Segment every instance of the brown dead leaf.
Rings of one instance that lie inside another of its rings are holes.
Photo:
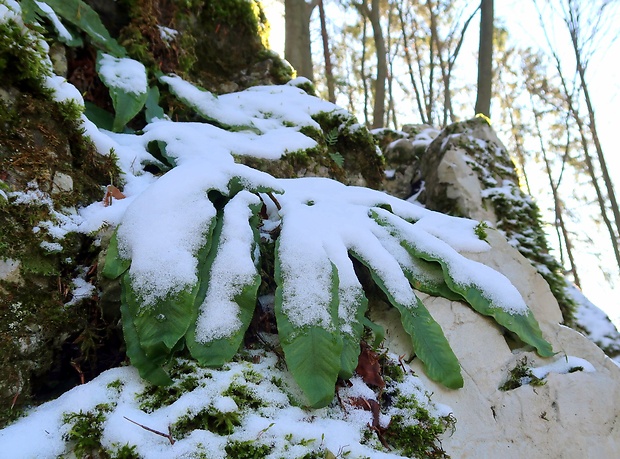
[[[375,400],[370,399],[366,399],[362,397],[352,397],[347,400],[347,403],[357,408],[360,408],[366,411],[371,411],[373,415],[373,419],[372,426],[376,428],[380,428],[380,407],[379,403]]]
[[[372,350],[369,345],[363,342],[361,344],[361,351],[358,360],[358,365],[356,369],[356,373],[361,376],[365,383],[371,385],[381,388],[381,389],[385,387],[385,382],[381,375],[381,367],[379,363],[379,358],[377,353]]]
[[[112,185],[108,185],[103,199],[103,203],[106,208],[111,205],[114,199],[120,200],[126,197],[116,186]]]

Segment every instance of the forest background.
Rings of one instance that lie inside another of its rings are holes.
[[[537,200],[551,247],[571,280],[620,327],[620,221],[615,194],[620,178],[620,162],[616,134],[616,108],[620,100],[620,71],[615,63],[619,57],[620,2],[605,0],[506,0],[481,2],[430,0],[261,0],[271,26],[270,46],[294,64],[300,74],[313,80],[321,97],[334,100],[372,128],[401,129],[404,125],[424,123],[440,128],[484,111],[479,109],[479,55],[488,54],[488,42],[482,22],[481,8],[491,5],[493,20],[492,72],[489,114],[493,125],[512,155],[520,174],[522,187]],[[376,50],[385,49],[385,67],[381,75],[381,53]],[[378,33],[382,36],[383,46],[376,39]]]

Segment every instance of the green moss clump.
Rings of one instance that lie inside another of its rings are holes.
[[[239,407],[248,407],[252,409],[257,409],[266,405],[264,401],[260,399],[250,387],[234,382],[223,393],[222,395],[231,397]]]
[[[524,385],[541,386],[547,384],[544,379],[536,377],[532,372],[526,357],[525,357],[518,361],[516,366],[510,370],[510,377],[498,388],[503,391],[507,391],[515,389]]]
[[[172,385],[164,386],[148,385],[143,392],[136,397],[141,409],[148,413],[150,413],[165,406],[168,406],[178,400],[182,395],[193,391],[201,385],[200,381],[197,376],[198,368],[191,362],[184,360],[180,360],[171,365],[170,374],[174,382]],[[203,372],[202,377],[209,377],[209,372]]]
[[[101,438],[103,430],[103,424],[106,418],[105,413],[111,409],[106,405],[99,405],[92,411],[73,413],[68,413],[63,416],[63,423],[71,425],[70,431],[63,435],[63,439],[69,443],[70,450],[73,451],[76,457],[109,457],[105,449],[101,444]]]
[[[262,459],[272,451],[273,447],[269,445],[258,443],[254,441],[230,441],[225,447],[226,452],[230,458],[243,459]]]
[[[239,413],[235,412],[222,412],[212,407],[208,407],[200,411],[194,415],[186,415],[182,417],[171,427],[171,431],[174,438],[181,439],[185,437],[195,430],[207,430],[219,435],[229,435],[233,433],[236,427],[241,425]]]
[[[71,233],[58,240],[49,229],[63,221],[74,209],[100,200],[103,195],[102,186],[115,179],[118,184],[119,170],[112,155],[100,155],[81,128],[81,107],[74,102],[56,102],[51,91],[42,87],[46,71],[42,50],[36,51],[36,41],[31,37],[35,51],[13,44],[7,47],[4,38],[0,41],[3,62],[22,63],[31,67],[5,73],[31,76],[25,79],[4,81],[0,95],[0,172],[3,193],[0,205],[0,262],[9,261],[17,266],[16,280],[0,282],[0,352],[3,356],[0,366],[0,426],[12,419],[22,404],[31,403],[34,391],[43,399],[80,383],[78,372],[69,366],[72,359],[89,378],[98,372],[97,353],[104,339],[95,301],[90,299],[65,307],[71,300],[72,280],[83,274],[82,269],[93,265],[98,249],[92,246],[92,237]],[[64,176],[72,178],[72,189],[57,186],[58,180]],[[65,347],[65,354],[62,347],[68,341],[77,343]]]
[[[449,429],[454,428],[455,420],[452,416],[435,417],[413,397],[405,397],[398,395],[393,405],[400,413],[393,415],[384,435],[389,444],[400,451],[404,456],[419,458],[450,458],[441,447],[439,436]]]
[[[49,90],[44,88],[44,82],[45,76],[51,75],[51,67],[47,56],[47,52],[42,42],[38,40],[34,34],[26,32],[24,26],[11,19],[6,22],[0,24],[0,69],[0,73],[3,77],[2,86],[7,87],[14,86],[23,91],[30,91],[38,94],[45,93],[49,94]]]

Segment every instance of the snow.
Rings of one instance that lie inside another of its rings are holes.
[[[595,372],[596,370],[591,363],[584,359],[572,356],[564,356],[550,364],[530,369],[534,376],[540,379],[545,378],[551,373],[566,374],[577,369],[586,372]]]
[[[148,89],[147,82],[146,71],[144,65],[139,62],[129,58],[118,58],[102,52],[101,58],[98,63],[98,71],[99,75],[105,84],[109,87],[118,89],[126,93],[132,93],[137,95],[146,93]]]
[[[160,36],[163,41],[169,42],[173,41],[177,36],[179,32],[177,30],[163,26],[159,25],[157,26],[160,32]]]
[[[241,328],[242,324],[239,318],[240,309],[235,300],[235,296],[239,295],[244,287],[253,283],[258,273],[252,256],[254,241],[254,235],[248,221],[252,214],[250,205],[259,205],[260,201],[257,196],[246,191],[241,191],[225,206],[223,219],[222,236],[218,249],[219,256],[214,260],[209,274],[210,282],[204,301],[200,307],[196,331],[197,341],[203,343],[230,336]]]
[[[77,88],[71,84],[64,78],[56,75],[46,77],[44,84],[47,88],[54,90],[54,99],[59,102],[66,102],[71,101],[83,107],[84,105],[84,101],[82,96]]]
[[[201,90],[177,76],[160,76],[161,81],[169,85],[173,93],[188,103],[202,115],[226,125],[246,127],[264,133],[270,130],[290,129],[297,130],[304,126],[309,126],[319,129],[318,123],[311,116],[323,112],[339,112],[347,115],[346,111],[333,104],[313,96],[309,96],[301,89],[293,85],[267,86],[256,86],[240,92],[216,96],[206,91]],[[285,127],[291,124],[295,127]]]
[[[203,452],[214,458],[226,458],[225,445],[232,441],[246,441],[274,446],[267,458],[297,457],[326,448],[333,452],[349,453],[351,457],[369,457],[380,459],[393,459],[403,457],[393,452],[383,452],[373,447],[373,441],[362,441],[364,432],[372,421],[372,414],[348,402],[351,398],[358,397],[373,401],[377,396],[358,376],[351,379],[352,386],[341,390],[342,405],[335,403],[326,408],[309,413],[290,401],[285,382],[282,388],[271,381],[286,381],[287,372],[279,369],[277,355],[256,350],[253,368],[259,379],[246,377],[250,365],[246,362],[234,362],[219,370],[196,369],[191,375],[196,378],[197,388],[182,392],[168,403],[148,409],[143,403],[149,399],[147,387],[133,367],[122,367],[106,371],[92,381],[68,391],[57,399],[33,409],[24,417],[0,432],[0,444],[3,456],[15,459],[49,459],[66,456],[67,452],[63,436],[70,431],[72,425],[63,421],[67,414],[96,412],[98,406],[105,405],[101,442],[104,447],[113,449],[126,444],[135,445],[139,456],[151,459],[178,457]],[[241,425],[229,436],[218,435],[198,428],[183,438],[177,436],[173,445],[167,438],[140,427],[137,423],[165,434],[179,419],[205,409],[216,410],[221,413],[238,413]],[[422,381],[409,372],[397,388],[404,396],[413,397],[434,416],[444,416],[452,412],[443,405],[435,405],[428,397]],[[234,399],[224,394],[231,384],[241,385],[249,389],[264,406],[240,411]],[[387,425],[391,417],[397,414],[412,415],[411,411],[392,407],[381,417],[381,425]]]
[[[66,41],[71,41],[73,38],[71,34],[62,23],[52,8],[48,4],[39,1],[35,1],[36,4],[52,23],[58,34]]]
[[[85,273],[82,273],[82,276],[74,278],[72,282],[73,288],[71,291],[72,298],[69,302],[65,303],[65,307],[72,306],[78,304],[83,300],[92,296],[95,292],[95,286],[91,283],[84,279]]]
[[[23,24],[21,16],[21,9],[18,3],[14,0],[3,0],[3,2],[0,6],[0,23],[7,23],[11,21],[17,22],[19,24]]]
[[[587,299],[579,289],[575,286],[571,286],[567,288],[567,293],[575,300],[577,307],[575,314],[575,319],[580,330],[592,341],[607,352],[611,352],[610,356],[615,354],[613,360],[620,366],[620,334],[605,312],[600,309]]]

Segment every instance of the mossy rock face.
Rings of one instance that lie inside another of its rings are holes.
[[[52,228],[61,218],[69,218],[76,208],[101,199],[103,195],[102,185],[117,179],[118,171],[112,156],[101,156],[84,136],[76,116],[79,111],[75,105],[57,103],[42,89],[23,92],[14,87],[2,87],[0,91],[0,122],[4,128],[0,131],[0,183],[3,194],[0,198],[0,353],[0,426],[16,414],[20,405],[30,401],[33,394],[54,391],[60,376],[80,382],[80,372],[88,374],[92,366],[89,361],[101,340],[97,306],[94,298],[72,303],[73,278],[81,276],[88,281],[87,269],[92,265],[96,254],[91,248],[92,238],[72,233],[61,239],[54,238]]]
[[[175,73],[215,93],[221,94],[242,90],[252,86],[270,84],[281,84],[291,80],[294,70],[275,53],[269,50],[267,42],[269,26],[259,2],[255,0],[124,0],[117,2],[109,2],[98,0],[87,0],[89,4],[100,14],[105,25],[127,50],[129,56],[141,62],[152,72]]]
[[[268,160],[245,156],[235,158],[238,162],[268,173],[276,178],[319,177],[328,177],[339,181],[347,185],[364,186],[377,189],[382,186],[384,175],[384,160],[371,133],[364,127],[357,123],[356,119],[345,111],[325,112],[312,117],[320,125],[320,129],[309,127],[302,127],[300,131],[317,142],[317,146],[311,149],[288,153],[279,160]]]
[[[463,150],[466,155],[463,159],[476,175],[482,191],[483,207],[494,214],[496,226],[516,249],[531,262],[545,279],[558,302],[566,325],[574,326],[575,301],[566,293],[566,281],[562,273],[562,267],[551,254],[543,228],[540,212],[534,200],[519,189],[519,179],[514,164],[505,148],[497,138],[486,120],[480,116],[473,119],[451,125],[444,129],[430,145],[420,160],[419,167],[427,185],[426,190],[419,197],[419,201],[431,209],[455,216],[471,218],[481,218],[472,215],[460,206],[460,196],[452,197],[447,188],[453,185],[441,182],[438,176],[439,166],[448,150]]]

